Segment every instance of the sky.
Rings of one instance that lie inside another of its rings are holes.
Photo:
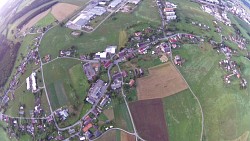
[[[9,0],[0,0],[0,8],[1,10],[2,6]]]

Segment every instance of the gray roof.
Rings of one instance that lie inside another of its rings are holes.
[[[80,18],[75,24],[81,26],[83,26],[87,24],[88,20]]]

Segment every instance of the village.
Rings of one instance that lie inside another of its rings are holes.
[[[187,33],[180,33],[167,36],[163,36],[161,31],[162,27],[155,28],[151,27],[147,27],[140,31],[134,32],[130,37],[128,42],[124,48],[120,48],[116,45],[108,45],[105,50],[89,54],[77,54],[77,48],[71,47],[65,50],[60,50],[56,59],[67,58],[76,58],[82,61],[82,75],[86,76],[91,87],[89,89],[84,102],[91,104],[91,108],[76,124],[62,129],[58,128],[57,122],[63,122],[68,120],[72,113],[70,113],[68,107],[62,107],[54,111],[50,115],[46,115],[41,106],[41,101],[39,95],[43,88],[39,87],[37,74],[39,70],[39,67],[28,76],[25,80],[27,90],[37,96],[35,102],[35,107],[28,113],[24,113],[25,105],[20,104],[19,110],[20,117],[13,117],[0,113],[0,120],[5,122],[9,125],[8,132],[14,137],[26,133],[33,136],[38,133],[49,132],[53,133],[46,138],[49,140],[62,140],[76,137],[80,140],[92,140],[99,137],[109,129],[116,128],[113,121],[108,120],[101,124],[97,122],[100,114],[105,110],[109,108],[112,101],[113,93],[122,95],[126,100],[126,95],[121,94],[122,88],[130,89],[136,87],[137,78],[145,76],[145,68],[141,67],[128,70],[118,70],[112,71],[112,69],[120,64],[131,61],[139,56],[147,55],[156,56],[163,63],[171,61],[178,67],[185,65],[185,58],[179,55],[172,56],[172,50],[177,50],[185,44],[193,44],[201,47],[204,41],[202,37]],[[75,19],[67,22],[66,27],[75,30],[81,30],[92,31],[94,28],[89,24],[98,16],[107,16],[107,13],[111,13],[118,9],[125,4],[122,0],[105,1],[93,0],[85,9],[78,13]],[[230,85],[235,78],[239,79],[240,89],[246,89],[247,85],[247,81],[242,77],[239,65],[230,58],[234,55],[237,55],[237,51],[223,44],[213,43],[214,48],[220,53],[224,54],[226,58],[219,61],[219,67],[227,73],[223,78],[225,85]],[[38,66],[51,62],[51,55],[40,56],[38,52],[39,44],[42,36],[36,38],[35,44],[36,48],[31,50],[23,60],[10,84],[8,91],[15,91],[19,83],[19,79],[20,75],[24,74],[26,70],[26,65],[32,60]],[[163,21],[170,22],[178,17],[175,12],[177,5],[167,2],[163,4],[161,0],[156,2],[164,16]],[[229,26],[231,25],[230,21],[224,13],[218,16],[216,9],[206,5],[201,7],[207,12],[215,16],[217,20],[222,22]],[[238,36],[229,36],[228,38],[238,43],[240,49],[246,49],[246,41],[242,38]],[[210,30],[210,26],[193,21],[192,24],[198,26],[204,30]],[[101,74],[103,70],[108,77],[108,80],[101,79]],[[10,99],[7,94],[3,100],[6,107]],[[128,2],[135,5],[139,4],[140,0],[129,0]],[[25,118],[25,114],[30,114],[30,118]],[[54,133],[54,130],[59,131]]]

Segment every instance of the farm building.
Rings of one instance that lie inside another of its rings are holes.
[[[106,48],[105,52],[112,54],[115,54],[117,46],[110,46]]]
[[[32,91],[34,94],[37,90],[36,73],[34,72],[29,76],[31,77],[26,78],[27,90],[33,89],[32,90]]]
[[[107,57],[107,52],[99,52],[95,54],[95,59],[106,59]]]
[[[103,7],[97,6],[95,6],[95,7],[89,10],[88,12],[93,13],[95,15],[100,16],[104,14],[107,10]]]
[[[102,88],[104,85],[104,81],[100,80],[96,80],[98,81],[94,84],[93,85],[89,90],[89,96],[90,96],[95,99],[99,99],[102,93]]]
[[[108,7],[113,8],[114,8],[119,5],[122,1],[123,0],[113,0],[109,5]]]
[[[128,2],[136,5],[139,4],[140,0],[129,0]]]

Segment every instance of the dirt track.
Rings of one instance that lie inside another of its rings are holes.
[[[166,122],[165,121],[163,106],[162,100],[160,99],[154,99],[150,100],[143,100],[131,103],[129,105],[135,124],[137,130],[140,136],[144,139],[148,141],[167,141],[169,140]]]
[[[68,17],[69,16],[80,7],[75,5],[64,3],[59,3],[55,5],[52,8],[51,12],[54,17],[59,21],[61,21]]]
[[[138,79],[138,84],[137,88],[138,94],[138,99],[140,100],[153,99],[157,98],[161,98],[175,94],[188,88],[186,84],[180,75],[171,63],[168,63],[152,68],[149,69],[149,76],[148,76]]]

